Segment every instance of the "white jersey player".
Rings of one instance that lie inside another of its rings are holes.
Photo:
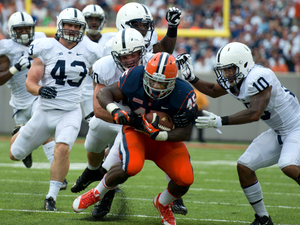
[[[12,142],[10,153],[11,160],[19,160],[30,153],[53,134],[55,134],[56,145],[54,151],[54,160],[51,166],[51,174],[50,187],[44,203],[45,210],[50,211],[58,210],[55,205],[58,192],[61,184],[68,172],[69,166],[69,153],[77,137],[80,128],[82,115],[80,105],[83,80],[88,74],[89,70],[93,64],[102,54],[99,45],[82,40],[85,30],[86,24],[84,16],[78,9],[72,8],[67,8],[60,13],[57,20],[57,31],[56,38],[43,38],[33,41],[29,49],[29,55],[34,58],[32,65],[28,73],[26,84],[27,90],[34,95],[38,95],[39,107],[35,110],[31,119],[21,128],[18,136]],[[42,85],[39,85],[40,80]]]
[[[6,39],[0,40],[0,62],[2,70],[0,74],[0,80],[1,84],[6,83],[11,91],[11,98],[9,103],[13,108],[13,117],[17,126],[13,130],[12,134],[17,133],[21,126],[27,122],[31,117],[35,108],[37,107],[37,97],[27,92],[25,84],[28,71],[32,60],[28,54],[29,45],[33,40],[46,37],[45,33],[39,32],[34,32],[35,23],[30,15],[25,12],[16,12],[10,16],[8,23],[8,31],[11,39]],[[53,155],[55,143],[51,137],[43,145],[44,151],[51,165],[54,157]],[[31,154],[26,157],[23,160],[24,165],[29,169],[32,165],[32,157]],[[6,67],[3,63],[8,60],[10,62]],[[63,189],[66,188],[67,183],[65,182]]]
[[[96,43],[103,49],[105,44],[117,33],[112,32],[100,34],[107,20],[106,14],[102,8],[99,5],[91,4],[85,7],[82,11],[87,23],[86,34],[84,38]],[[83,113],[83,118],[87,118],[86,119],[88,123],[93,115],[93,82],[90,75],[85,78],[82,93],[82,101],[81,105]]]
[[[217,76],[218,84],[203,81],[193,75],[193,71],[189,55],[183,54],[178,56],[177,61],[181,68],[181,74],[195,86],[199,91],[212,97],[217,97],[228,94],[242,102],[248,108],[232,115],[220,117],[210,112],[204,111],[204,116],[199,116],[196,120],[196,126],[200,129],[211,127],[219,128],[223,125],[228,125],[243,124],[257,121],[261,119],[271,128],[264,132],[254,139],[247,149],[238,160],[237,171],[238,169],[239,180],[244,193],[255,212],[255,221],[251,224],[261,224],[274,225],[264,205],[262,190],[259,182],[256,176],[255,170],[277,164],[284,174],[293,179],[300,185],[300,141],[299,137],[300,133],[300,105],[295,95],[290,91],[281,85],[275,74],[269,69],[255,64],[252,57],[251,50],[244,44],[237,42],[233,42],[221,47],[216,56],[217,63],[214,69]]]
[[[147,6],[139,3],[134,2],[130,2],[121,7],[117,14],[116,19],[116,26],[118,31],[127,28],[133,28],[139,31],[143,35],[147,52],[153,53],[162,52],[167,52],[172,54],[175,47],[176,42],[177,38],[177,28],[179,24],[181,16],[181,11],[174,7],[169,9],[166,15],[166,19],[169,23],[167,34],[159,41],[155,30],[153,24],[153,18],[150,11]],[[103,56],[110,55],[112,50],[112,43],[113,39],[110,39],[104,47]]]

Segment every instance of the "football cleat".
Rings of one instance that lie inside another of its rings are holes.
[[[254,222],[249,225],[273,225],[273,223],[270,216],[269,217],[267,216],[260,217],[256,214],[255,213],[255,218]]]
[[[22,161],[26,168],[31,168],[32,166],[32,154],[30,153],[29,155],[25,157]]]
[[[91,170],[87,168],[83,171],[82,175],[78,178],[71,188],[71,190],[73,193],[77,193],[85,189],[86,189],[86,187],[93,182],[98,181],[99,181],[103,178],[104,174],[101,173],[101,166],[99,169],[95,170]]]
[[[110,190],[104,195],[103,199],[96,204],[92,212],[92,216],[96,218],[96,219],[100,219],[107,215],[110,211],[111,207],[115,194],[116,191],[114,190]]]
[[[167,204],[169,205],[164,206],[160,203],[158,199],[161,194],[160,192],[153,200],[153,203],[155,207],[156,207],[160,214],[161,221],[163,225],[176,225],[175,217],[174,216],[172,212],[172,204],[174,203]]]
[[[13,136],[17,133],[18,133],[21,127],[25,125],[26,124],[19,124],[21,125],[17,125],[13,128],[12,132],[12,136]]]
[[[78,213],[82,212],[85,209],[92,205],[101,200],[100,197],[100,193],[94,188],[89,191],[78,197],[74,200],[72,207],[75,212]]]
[[[52,197],[51,197],[47,199],[45,199],[44,204],[44,209],[48,211],[55,211],[59,210],[55,207],[55,203],[56,203]]]
[[[67,185],[68,183],[66,179],[66,177],[62,183],[61,188],[60,186],[60,190],[66,190],[67,189]]]
[[[185,215],[189,212],[188,211],[183,202],[183,200],[184,199],[180,198],[173,201],[172,209],[172,212],[175,214],[180,214]]]

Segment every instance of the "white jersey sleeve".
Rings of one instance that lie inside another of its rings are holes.
[[[87,42],[83,40],[71,49],[68,49],[60,43],[55,38],[42,38],[35,41],[31,45],[32,47],[29,51],[32,56],[37,57],[42,61],[45,67],[45,71],[41,80],[43,86],[51,86],[56,87],[57,95],[55,99],[47,99],[39,97],[39,102],[43,110],[57,109],[64,110],[73,110],[80,107],[82,87],[83,80],[88,75],[89,69],[96,60],[102,55],[102,51],[100,47],[97,43]]]
[[[116,64],[113,59],[112,56],[107,56],[100,59],[93,65],[92,76],[93,79],[95,83],[101,84],[107,86],[114,83],[119,81],[119,79],[122,74],[122,72],[118,69]]]
[[[246,78],[243,82],[240,88],[240,92],[237,96],[230,93],[231,95],[241,101],[247,107],[249,107],[250,102],[253,96],[264,90],[272,85],[271,96],[269,102],[266,108],[264,113],[261,118],[264,122],[278,134],[282,135],[287,134],[290,130],[294,128],[295,124],[299,121],[300,113],[300,106],[298,100],[294,94],[290,91],[281,85],[281,84],[272,70],[256,65],[251,70]]]

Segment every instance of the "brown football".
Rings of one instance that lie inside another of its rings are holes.
[[[161,131],[169,131],[173,129],[175,127],[173,122],[171,116],[170,117],[167,113],[160,111],[151,111],[151,112],[145,115],[146,120],[151,123],[154,122],[155,114],[154,116],[155,112],[159,117],[159,122],[158,126]]]

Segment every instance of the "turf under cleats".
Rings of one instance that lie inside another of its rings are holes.
[[[72,207],[75,212],[78,213],[82,212],[84,210],[90,206],[101,200],[99,192],[94,188],[89,191],[78,197],[74,200]]]
[[[269,217],[267,216],[260,217],[256,214],[255,213],[255,218],[254,222],[249,225],[273,225],[273,223],[270,216]]]
[[[103,175],[100,168],[96,170],[91,170],[87,168],[86,168],[82,174],[76,181],[71,188],[71,190],[73,193],[77,193],[85,189],[93,182],[98,181],[100,181],[103,177],[104,173]]]
[[[161,194],[160,192],[153,200],[153,203],[155,207],[156,207],[160,214],[161,221],[163,225],[176,225],[175,217],[174,216],[172,210],[172,204],[174,203],[169,204],[165,206],[164,206],[160,203],[158,199]]]
[[[56,203],[52,197],[51,197],[47,199],[45,199],[44,204],[44,209],[48,211],[55,211],[59,210],[55,207],[55,203]]]
[[[115,194],[116,191],[114,190],[110,190],[104,195],[103,199],[100,200],[95,206],[92,212],[92,216],[96,218],[96,219],[100,219],[107,215],[110,211],[111,207]]]
[[[180,199],[177,199],[173,201],[172,210],[173,213],[176,214],[186,215],[188,212],[188,211],[183,202],[182,198],[178,198]]]
[[[31,168],[32,166],[32,154],[31,153],[26,157],[22,160],[22,161],[26,168]]]
[[[61,188],[60,186],[60,190],[66,190],[67,189],[67,185],[68,183],[66,179],[66,177],[62,183]]]

